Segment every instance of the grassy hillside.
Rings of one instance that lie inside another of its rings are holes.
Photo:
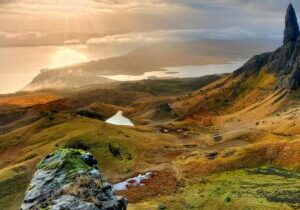
[[[228,210],[232,209],[243,210],[249,209],[286,210],[299,209],[299,193],[298,189],[300,185],[299,180],[299,172],[295,171],[290,171],[268,167],[262,167],[260,168],[256,168],[237,170],[222,173],[189,181],[183,186],[181,186],[177,193],[170,196],[163,196],[159,198],[150,199],[141,203],[133,204],[129,204],[129,209],[136,210],[141,208],[149,210],[162,209],[172,209],[176,210],[183,209],[198,209],[209,210],[213,209]]]
[[[260,207],[275,209],[283,205],[287,209],[291,209],[295,202],[285,198],[273,188],[283,190],[282,186],[292,185],[294,187],[286,189],[292,194],[300,175],[297,171],[289,171],[278,169],[273,176],[264,177],[263,173],[273,173],[256,169],[246,169],[241,171],[220,173],[241,168],[256,167],[270,164],[278,167],[299,168],[299,157],[298,152],[299,146],[298,132],[291,137],[280,136],[261,131],[238,132],[233,136],[221,130],[223,140],[217,143],[214,139],[214,129],[202,126],[192,121],[183,123],[176,123],[137,127],[132,128],[108,125],[98,120],[67,114],[57,114],[42,119],[31,125],[16,130],[0,137],[0,155],[1,161],[0,182],[1,192],[5,192],[1,197],[0,208],[15,209],[22,200],[22,196],[39,160],[47,154],[59,148],[69,147],[76,148],[82,148],[90,150],[96,158],[106,178],[112,183],[149,171],[156,171],[154,178],[143,188],[134,189],[121,193],[128,197],[131,204],[129,209],[134,209],[138,206],[146,206],[150,203],[154,203],[155,209],[161,202],[172,209],[197,208],[203,206],[208,209],[213,205],[223,206],[224,201],[228,207],[238,206],[253,209]],[[267,180],[272,183],[266,190],[272,191],[275,197],[269,197],[264,193],[252,194],[253,186],[244,183],[253,180],[252,185],[263,185]],[[217,155],[212,160],[208,154],[216,151]],[[285,179],[280,178],[282,173],[292,177]],[[241,192],[234,190],[246,186]],[[228,182],[228,185],[218,184]],[[167,134],[163,131],[167,129]],[[259,196],[259,201],[255,198]]]
[[[13,125],[0,136],[0,209],[14,210],[19,208],[25,191],[39,161],[45,156],[56,149],[68,147],[90,150],[97,160],[105,178],[113,184],[139,174],[151,171],[154,175],[142,186],[117,193],[129,198],[129,209],[244,209],[289,209],[298,208],[300,165],[300,138],[300,111],[296,92],[272,89],[274,78],[272,74],[263,72],[245,80],[239,78],[212,76],[194,79],[154,80],[115,84],[109,87],[90,86],[79,90],[73,94],[68,93],[60,99],[48,103],[22,107],[8,109],[1,114]],[[119,110],[124,110],[126,115],[136,123],[136,127],[116,126],[107,124],[103,121]],[[20,123],[22,119],[27,119],[26,123]],[[5,118],[1,119],[5,126]],[[243,87],[241,90],[235,87]]]
[[[161,79],[149,80],[145,80],[134,82],[127,82],[123,83],[118,87],[121,89],[125,90],[145,92],[150,94],[154,96],[162,96],[179,95],[190,92],[190,91],[194,91],[203,87],[223,77],[225,75],[211,75],[207,76],[204,76],[199,78],[177,79]]]

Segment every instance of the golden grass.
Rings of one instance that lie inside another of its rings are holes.
[[[9,106],[27,107],[40,104],[44,104],[60,99],[61,97],[57,95],[44,93],[39,93],[41,94],[37,94],[19,95],[14,95],[2,97],[0,97],[0,106],[4,106],[11,105]]]
[[[70,147],[83,147],[91,151],[94,156],[98,161],[105,178],[114,183],[148,171],[156,171],[159,175],[148,183],[149,185],[142,189],[132,189],[125,193],[134,203],[129,203],[129,209],[156,209],[165,206],[169,209],[267,209],[291,209],[286,203],[280,204],[267,201],[244,192],[245,197],[238,198],[239,194],[233,191],[251,178],[246,174],[245,169],[267,165],[291,169],[300,169],[300,143],[299,112],[285,106],[286,110],[279,113],[279,109],[286,100],[284,92],[275,92],[262,89],[271,87],[274,81],[273,75],[263,72],[244,83],[245,88],[234,98],[233,102],[228,104],[223,101],[232,89],[232,81],[223,80],[225,88],[211,90],[207,88],[179,97],[166,97],[146,98],[145,95],[133,97],[136,102],[125,108],[126,113],[141,122],[149,123],[151,125],[132,127],[110,125],[100,121],[68,113],[61,113],[51,114],[30,125],[22,127],[0,136],[0,192],[7,189],[6,185],[1,185],[6,180],[12,180],[11,191],[0,198],[0,208],[17,209],[26,187],[26,183],[35,170],[35,165],[47,154],[59,148]],[[179,115],[188,118],[181,121],[163,120],[155,115],[156,105],[162,103],[170,103],[172,107]],[[83,108],[105,115],[109,115],[120,107],[94,102],[90,105]],[[87,180],[79,180],[77,184],[68,189],[68,193],[77,193],[79,186],[88,184]],[[266,182],[265,178],[259,175],[252,176],[260,185]],[[219,152],[213,161],[205,156],[207,152]],[[222,137],[221,141],[215,142],[214,135],[218,131]],[[19,175],[23,184],[17,186],[13,185]],[[15,203],[8,201],[14,196],[18,197]],[[276,181],[278,177],[272,175],[271,182]],[[119,154],[114,154],[111,148],[117,150]],[[170,132],[164,132],[163,128],[167,128]],[[228,183],[224,188],[221,183]],[[83,104],[80,100],[74,102]],[[232,115],[224,115],[232,112]],[[221,192],[216,191],[219,187]]]

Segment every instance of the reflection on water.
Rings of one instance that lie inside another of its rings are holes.
[[[134,125],[131,120],[123,116],[123,112],[122,111],[118,111],[116,114],[107,120],[105,121],[110,124],[119,125],[134,126]]]
[[[41,69],[54,68],[97,59],[104,59],[110,57],[118,56],[126,53],[132,50],[132,48],[123,48],[99,46],[75,45],[70,46],[49,46],[27,47],[0,47],[0,62],[1,66],[0,71],[0,94],[7,93],[11,93],[21,89],[30,82],[37,75],[38,75]],[[189,66],[165,68],[166,71],[157,71],[147,72],[142,75],[137,76],[129,75],[125,75],[107,76],[107,78],[120,81],[130,81],[146,79],[153,77],[161,77],[159,78],[168,77],[177,77],[181,78],[190,77],[197,77],[205,75],[231,72],[241,66],[243,62],[235,62],[228,64],[197,66]],[[102,77],[104,75],[98,75]]]
[[[227,73],[231,73],[243,65],[244,61],[236,61],[238,62],[234,62],[227,64],[222,64],[200,65],[187,66],[177,67],[169,67],[163,68],[166,70],[164,71],[156,71],[146,72],[142,75],[136,75],[138,76],[130,75],[123,75],[105,76],[105,77],[113,80],[122,81],[134,81],[147,79],[152,78],[171,78],[169,77],[178,78],[185,78],[200,77],[205,75],[209,75]]]

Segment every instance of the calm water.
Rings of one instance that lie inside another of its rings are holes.
[[[130,126],[134,126],[134,125],[131,120],[123,116],[123,112],[122,111],[118,111],[115,115],[110,118],[106,120],[106,124],[107,123],[115,125],[121,125]]]
[[[142,75],[132,76],[134,75],[124,75],[106,76],[104,77],[111,79],[119,81],[131,81],[142,80],[152,78],[188,78],[199,77],[207,75],[219,74],[226,73],[231,73],[243,65],[245,61],[235,61],[237,62],[233,62],[226,64],[222,64],[200,65],[187,66],[177,67],[169,67],[163,68],[166,70],[164,71],[155,71],[147,72]]]
[[[89,61],[89,60],[102,59],[123,54],[129,51],[131,49],[123,49],[95,46],[78,45],[76,46],[50,46],[28,47],[12,47],[8,48],[4,47],[0,48],[0,93],[9,93],[14,92],[20,89],[30,82],[39,72],[42,69],[60,67],[66,65]]]
[[[50,68],[55,68],[77,63],[86,62],[91,60],[100,59],[117,56],[128,52],[133,49],[112,48],[100,46],[94,46],[78,45],[76,46],[50,46],[28,47],[22,47],[0,48],[0,94],[11,93],[19,90],[26,85],[31,82],[34,77],[39,74],[41,69]],[[229,73],[241,66],[244,61],[238,61],[227,64],[215,65],[193,66],[173,67],[165,68],[166,71],[157,71],[147,72],[142,75],[137,76],[129,75],[125,75],[107,76],[107,78],[120,81],[129,81],[140,80],[154,77],[158,77],[162,78],[167,77],[176,77],[180,78],[193,77],[197,77],[205,75],[224,73]]]

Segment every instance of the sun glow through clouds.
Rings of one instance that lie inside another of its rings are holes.
[[[55,53],[54,53],[51,64],[51,67],[54,68],[61,67],[73,64],[79,63],[86,62],[89,60],[87,55],[85,55],[85,54],[69,48],[65,48],[65,47],[60,49]]]
[[[44,6],[40,5],[40,8],[43,8],[45,5],[45,9],[53,9],[53,10],[55,9],[62,12],[72,12],[77,11],[81,12],[86,10],[92,8],[91,6],[92,2],[91,1],[83,0],[55,0],[53,3],[53,0],[51,0],[49,1],[44,3]]]

